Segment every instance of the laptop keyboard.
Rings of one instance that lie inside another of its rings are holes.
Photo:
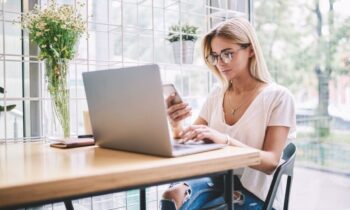
[[[198,141],[190,140],[184,143],[178,143],[176,141],[173,145],[174,150],[190,149],[196,146],[201,145],[202,145],[206,144],[202,141]]]
[[[192,148],[193,148],[193,145],[178,144],[174,144],[173,147],[175,150],[181,149]]]

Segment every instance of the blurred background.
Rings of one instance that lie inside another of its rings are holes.
[[[150,63],[159,63],[161,70],[163,83],[174,83],[184,99],[190,103],[194,110],[195,118],[209,91],[219,83],[208,70],[203,61],[200,49],[201,37],[216,24],[237,15],[244,16],[250,20],[256,29],[270,71],[276,82],[288,87],[294,95],[297,107],[297,157],[290,205],[290,209],[350,209],[350,205],[347,199],[350,194],[350,29],[350,2],[346,0],[207,0],[200,1],[175,0],[56,0],[60,4],[76,5],[80,2],[84,3],[84,7],[79,9],[87,23],[87,34],[82,37],[77,47],[78,55],[70,64],[69,74],[71,131],[72,135],[85,134],[83,114],[87,107],[81,74],[83,72]],[[37,59],[38,48],[29,41],[29,35],[21,29],[19,22],[21,14],[32,9],[34,4],[47,5],[47,0],[0,0],[0,107],[12,105],[7,111],[0,109],[0,144],[24,143],[31,141],[43,141],[58,129],[54,122],[50,96],[46,90],[45,71],[43,63]],[[138,209],[138,190],[74,200],[74,204],[77,209]],[[147,189],[149,209],[157,209],[159,197],[166,186],[159,186]],[[190,35],[198,39],[188,51],[184,51],[186,39],[181,35]],[[176,25],[180,26],[189,25],[197,28],[197,32],[173,30]],[[35,208],[38,209],[64,209],[62,202]],[[170,33],[183,37],[178,41],[182,47],[178,48],[170,39]],[[78,157],[71,162],[85,161]]]

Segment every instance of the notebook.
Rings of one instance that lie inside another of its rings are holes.
[[[62,141],[57,140],[53,140],[56,142],[50,144],[51,147],[62,148],[64,149],[69,148],[79,147],[86,146],[94,145],[94,139],[92,138],[71,138],[67,140],[60,140]]]
[[[101,147],[168,157],[172,157],[202,152],[221,148],[225,146],[221,144],[177,144],[171,137],[169,126],[167,119],[166,108],[162,90],[162,84],[158,65],[153,64],[140,66],[90,72],[83,73],[83,78],[93,134],[96,144]]]

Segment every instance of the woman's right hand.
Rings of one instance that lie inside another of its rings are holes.
[[[191,116],[192,112],[191,111],[191,107],[187,104],[189,103],[183,103],[173,104],[173,100],[176,98],[175,94],[171,94],[166,100],[167,108],[167,113],[169,117],[170,121],[171,124],[173,128],[176,128],[180,126],[180,122],[184,119],[190,116]]]

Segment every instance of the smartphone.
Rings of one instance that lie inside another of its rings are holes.
[[[164,84],[163,87],[163,91],[164,97],[165,99],[171,95],[171,94],[175,93],[175,98],[171,102],[172,105],[182,103],[182,100],[174,85],[172,84]]]

